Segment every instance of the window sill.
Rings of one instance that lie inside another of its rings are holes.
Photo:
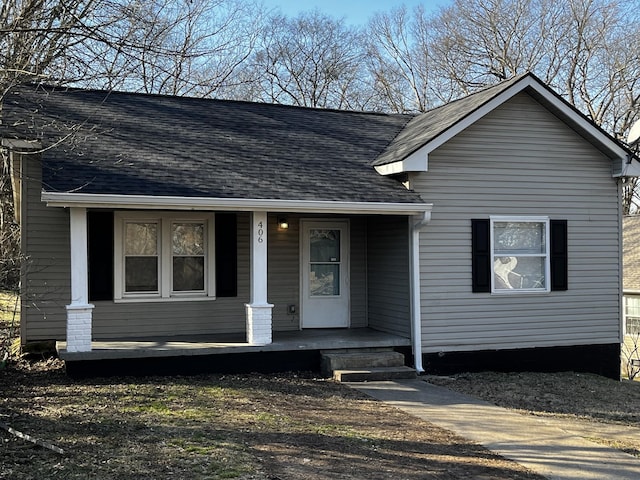
[[[175,297],[130,297],[114,299],[114,303],[164,303],[177,302],[212,301],[216,300],[216,296],[177,296]]]
[[[549,290],[540,291],[528,290],[504,290],[499,291],[492,291],[490,295],[501,296],[517,296],[546,295],[552,292]]]

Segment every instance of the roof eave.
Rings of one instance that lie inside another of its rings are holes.
[[[27,153],[32,153],[33,150],[38,150],[42,148],[42,143],[38,140],[31,140],[12,138],[0,138],[0,146],[8,148],[19,153],[23,151]]]
[[[122,195],[90,194],[59,192],[42,192],[41,200],[51,207],[114,208],[121,209],[170,210],[249,211],[276,211],[296,213],[359,214],[416,215],[431,211],[432,204],[424,203],[331,201],[319,200],[292,200],[270,199],[188,197],[164,196]]]

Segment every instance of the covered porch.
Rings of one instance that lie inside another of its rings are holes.
[[[411,346],[411,339],[369,328],[354,328],[352,329],[317,329],[274,332],[272,343],[261,345],[252,345],[246,341],[244,334],[228,334],[163,337],[153,338],[102,340],[93,342],[92,350],[83,352],[71,352],[66,349],[66,342],[57,342],[56,347],[60,358],[68,362],[79,361],[112,360],[158,357],[197,356],[269,352],[281,352],[335,350],[348,349],[406,348]]]
[[[367,328],[350,329],[323,329],[275,332],[271,344],[253,345],[247,342],[243,334],[228,334],[108,340],[95,341],[91,351],[81,352],[69,352],[66,348],[66,342],[57,342],[56,346],[60,358],[64,359],[67,374],[76,378],[101,376],[140,375],[166,375],[264,373],[283,372],[318,372],[330,376],[325,371],[328,356],[365,356],[378,364],[388,364],[389,358],[400,359],[393,365],[411,365],[411,339],[404,337]],[[398,375],[398,371],[405,379],[408,372],[416,371],[406,366],[396,367],[382,370]]]
[[[430,205],[418,204],[353,204],[330,202],[326,205],[298,206],[287,204],[277,213],[264,210],[238,211],[230,205],[196,205],[200,208],[184,214],[185,205],[173,204],[154,209],[145,204],[136,205],[116,203],[75,205],[68,197],[62,200],[49,193],[46,198],[48,206],[68,208],[71,268],[71,304],[67,305],[66,338],[57,342],[58,355],[69,364],[114,362],[138,359],[160,360],[190,358],[219,363],[222,356],[240,356],[309,353],[340,349],[402,348],[415,354],[417,370],[421,372],[420,353],[418,279],[416,266],[419,232],[429,219]],[[172,264],[157,252],[153,258],[157,268],[156,292],[128,292],[127,238],[137,238],[124,233],[127,226],[154,227],[154,232],[186,225],[201,226],[205,240],[203,292],[174,292],[170,289]],[[95,278],[106,284],[106,295],[95,299]],[[233,259],[230,276],[218,267],[228,259]],[[222,295],[220,288],[232,284],[230,295]],[[314,247],[328,258],[313,258]],[[280,359],[282,366],[290,362],[285,358]]]

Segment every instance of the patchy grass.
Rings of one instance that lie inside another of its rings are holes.
[[[309,479],[452,479],[465,478],[528,479],[541,478],[525,469],[455,435],[371,399],[347,387],[306,374],[268,375],[206,375],[190,377],[118,378],[75,381],[65,377],[62,362],[51,360],[45,362],[15,364],[0,372],[0,422],[65,449],[64,456],[33,445],[0,430],[0,478],[24,479],[39,478],[155,479],[159,478]]]
[[[5,359],[10,353],[12,344],[16,341],[19,336],[20,304],[17,296],[14,292],[0,291],[0,369],[4,368],[5,363]]]
[[[13,322],[17,326],[19,322],[20,305],[18,299],[18,297],[14,292],[0,291],[0,326],[5,328],[10,326]]]

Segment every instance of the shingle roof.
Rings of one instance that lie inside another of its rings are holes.
[[[41,140],[43,148],[49,148],[43,154],[43,189],[48,192],[227,198],[422,203],[421,198],[396,180],[379,175],[371,165],[374,161],[412,117],[408,116],[324,110],[255,103],[111,92],[24,87],[5,97],[0,136]]]
[[[498,95],[509,88],[523,78],[532,74],[524,74],[479,91],[468,96],[441,106],[413,118],[378,158],[374,161],[373,165],[378,166],[402,160],[436,137],[441,134]]]
[[[640,215],[623,216],[623,290],[629,290],[640,291]]]

